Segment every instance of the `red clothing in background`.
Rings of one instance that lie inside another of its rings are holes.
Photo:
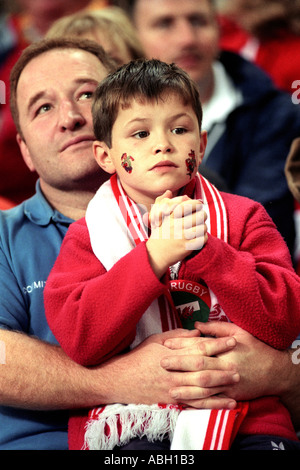
[[[300,79],[300,36],[287,31],[280,31],[277,37],[260,40],[257,52],[253,60],[254,63],[262,68],[271,77],[278,88],[282,89],[291,94],[295,91],[292,87],[293,82]],[[220,25],[221,29],[220,46],[223,49],[238,53],[240,53],[252,36],[242,29],[235,23],[225,17],[219,17]]]

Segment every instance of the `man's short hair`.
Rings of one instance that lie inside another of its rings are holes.
[[[71,38],[57,38],[53,39],[46,39],[33,43],[24,50],[12,70],[10,77],[10,104],[12,116],[18,132],[22,137],[22,131],[20,127],[19,116],[19,112],[17,104],[17,87],[22,71],[29,62],[40,55],[49,51],[57,49],[79,49],[91,53],[96,56],[109,73],[113,72],[116,67],[115,63],[111,60],[102,47],[93,41],[83,39]],[[55,65],[49,64],[50,67]]]
[[[200,132],[201,130],[202,116],[202,107],[200,101],[198,87],[189,76],[186,72],[181,69],[174,64],[168,64],[156,59],[149,60],[143,59],[139,59],[126,64],[100,82],[94,94],[93,100],[92,111],[95,136],[97,140],[105,142],[110,148],[112,141],[112,129],[120,108],[125,109],[131,105],[132,100],[151,101],[157,101],[164,98],[169,94],[175,93],[182,98],[184,104],[190,104],[195,112],[198,122]]]

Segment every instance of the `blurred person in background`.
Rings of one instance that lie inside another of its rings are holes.
[[[1,56],[0,67],[0,79],[5,85],[6,90],[5,103],[0,104],[0,209],[6,209],[14,206],[34,194],[37,174],[29,171],[22,158],[16,139],[16,129],[9,108],[9,77],[13,66],[25,47],[43,37],[54,21],[61,17],[81,10],[85,8],[100,8],[107,5],[107,0],[18,0],[3,5],[1,21],[1,37],[5,37],[5,42],[0,42],[1,47],[0,52]]]
[[[65,37],[78,37],[92,40],[101,45],[109,56],[116,61],[117,65],[121,65],[132,60],[144,57],[144,53],[135,29],[124,11],[120,8],[112,6],[96,10],[84,11],[58,19],[51,27],[46,34],[46,38]]]

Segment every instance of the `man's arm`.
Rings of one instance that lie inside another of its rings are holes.
[[[22,333],[4,330],[0,330],[0,339],[3,343],[5,354],[5,363],[0,365],[0,404],[6,406],[11,406],[19,408],[48,410],[53,409],[64,409],[89,405],[102,398],[101,383],[98,387],[93,387],[93,382],[97,382],[97,370],[87,370],[70,360],[60,347],[46,343]]]
[[[21,333],[4,330],[0,330],[0,341],[4,343],[5,355],[5,363],[0,365],[0,404],[20,408],[49,410],[56,409],[88,408],[99,405],[118,402],[123,403],[151,403],[160,402],[165,403],[176,402],[176,400],[170,400],[169,391],[173,386],[189,385],[201,389],[201,371],[195,372],[188,369],[186,374],[179,371],[169,371],[159,365],[165,356],[178,356],[178,351],[171,351],[162,344],[167,337],[194,334],[183,330],[177,330],[153,337],[128,354],[117,356],[98,367],[88,368],[78,365],[67,356],[60,347],[48,344]],[[225,371],[215,371],[214,380],[216,386],[202,391],[205,395],[218,393],[219,389],[218,384],[233,383],[231,370]],[[222,338],[205,352],[213,355],[223,350],[231,349],[232,345],[226,344],[228,338]],[[224,398],[220,406],[226,406],[234,401]],[[199,357],[204,354],[199,351]]]

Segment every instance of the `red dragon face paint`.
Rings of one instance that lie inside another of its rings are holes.
[[[186,159],[187,175],[189,175],[191,180],[193,174],[196,167],[196,160],[195,153],[192,149],[191,152],[187,155],[189,155],[189,158]]]
[[[132,164],[131,162],[135,160],[130,156],[127,156],[127,153],[124,153],[121,158],[121,164],[122,166],[125,170],[127,172],[130,174],[131,173],[133,169]]]

